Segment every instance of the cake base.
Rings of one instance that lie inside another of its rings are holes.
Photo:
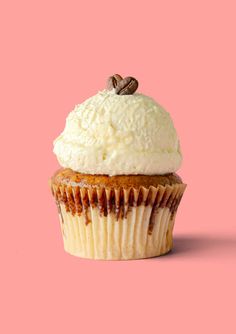
[[[145,176],[141,175],[129,176],[115,176],[111,177],[103,175],[85,175],[66,169],[57,172],[51,180],[51,188],[58,208],[63,239],[65,251],[73,255],[85,258],[105,260],[124,260],[139,259],[159,256],[168,253],[172,248],[172,236],[176,212],[180,202],[186,186],[176,174],[172,174],[161,176]]]

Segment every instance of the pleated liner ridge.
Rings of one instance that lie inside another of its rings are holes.
[[[59,184],[52,184],[52,191],[58,207],[61,227],[65,250],[73,255],[81,257],[95,259],[122,260],[146,258],[162,255],[170,251],[172,247],[172,233],[177,209],[180,202],[186,186],[185,184],[178,184],[146,188],[142,187],[138,189],[132,188],[118,188],[120,189],[94,187],[89,188]]]

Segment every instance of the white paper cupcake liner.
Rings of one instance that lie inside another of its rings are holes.
[[[171,185],[136,189],[132,188],[126,189],[83,188],[66,186],[53,186],[53,193],[56,199],[59,211],[60,221],[65,250],[69,253],[73,255],[85,258],[109,260],[119,260],[138,259],[158,256],[166,253],[170,251],[172,247],[172,233],[175,219],[176,211],[186,186],[182,184]]]

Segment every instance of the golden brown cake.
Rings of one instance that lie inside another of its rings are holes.
[[[79,256],[100,259],[131,259],[150,257],[167,253],[172,247],[172,232],[176,212],[185,188],[180,177],[175,174],[161,175],[124,175],[114,176],[81,174],[70,169],[61,169],[55,173],[51,180],[51,186],[58,208],[65,249],[70,253]],[[144,222],[143,217],[149,217]]]

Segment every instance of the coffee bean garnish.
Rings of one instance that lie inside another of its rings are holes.
[[[134,93],[137,90],[138,86],[138,82],[135,78],[131,77],[127,77],[119,81],[118,82],[115,88],[115,90],[116,94],[121,95],[130,95]]]
[[[116,88],[116,87],[119,81],[120,82],[123,78],[118,74],[114,74],[114,75],[108,78],[107,84],[107,88],[108,90],[112,90],[112,89]]]

